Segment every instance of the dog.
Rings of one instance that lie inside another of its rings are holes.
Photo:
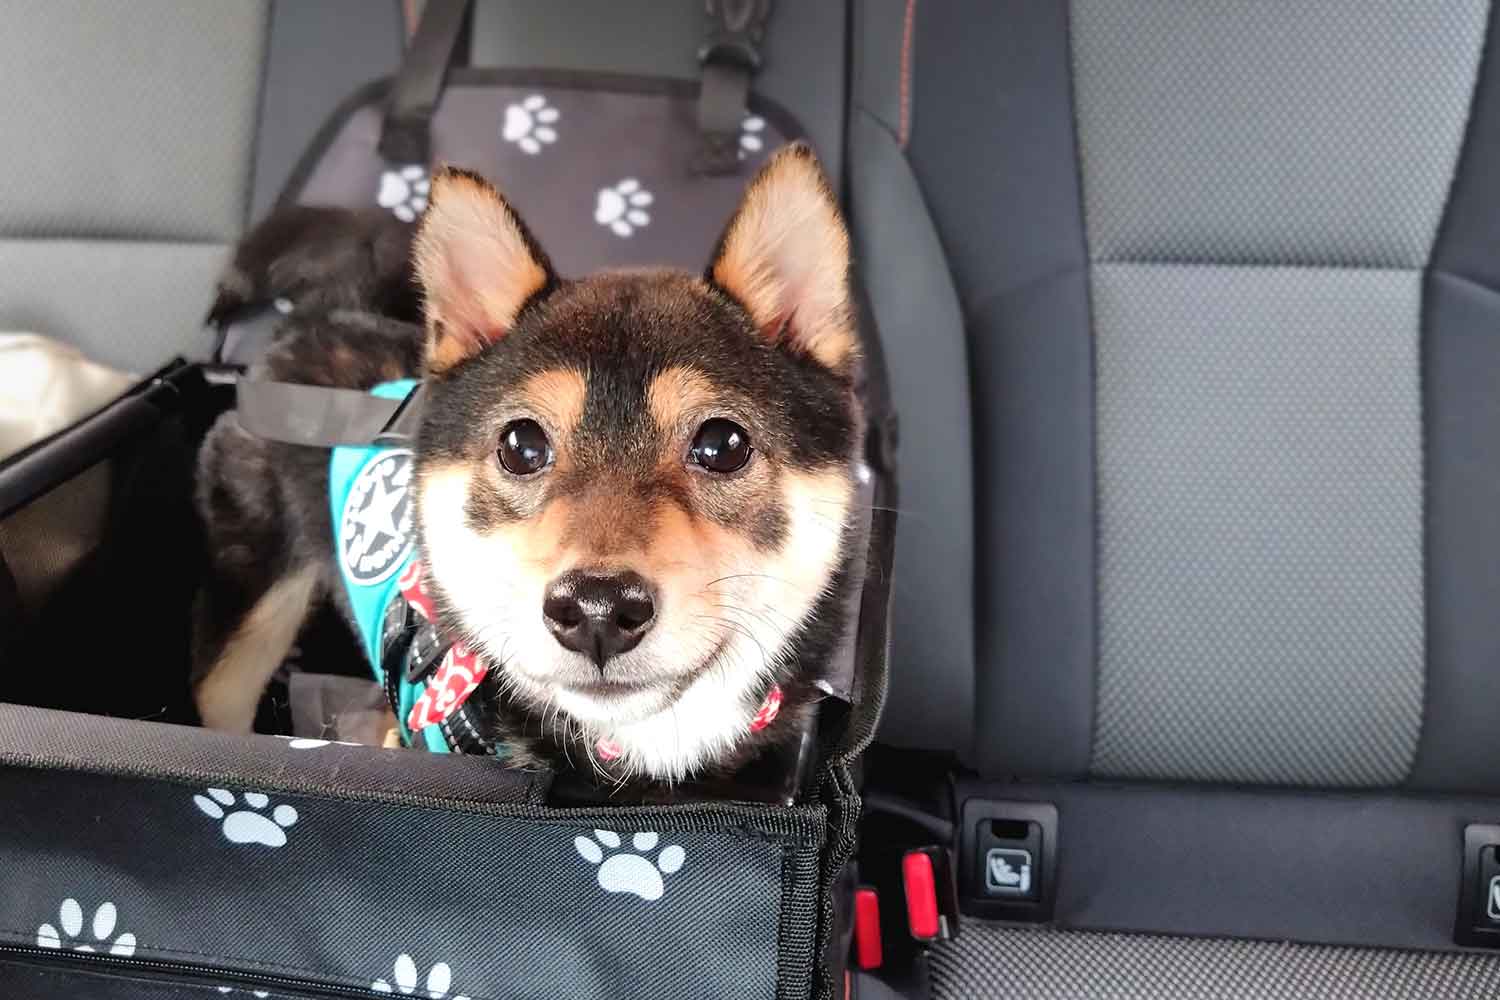
[[[612,779],[675,782],[726,774],[798,733],[819,700],[818,673],[842,634],[852,567],[853,502],[862,423],[856,383],[861,351],[851,302],[849,239],[834,196],[811,150],[796,143],[773,156],[750,183],[701,276],[667,269],[606,271],[576,280],[562,279],[512,206],[483,177],[451,167],[436,173],[427,212],[410,233],[410,256],[389,252],[400,239],[367,218],[318,209],[278,228],[381,250],[342,253],[347,262],[411,261],[374,278],[320,263],[325,309],[298,306],[251,377],[360,389],[407,377],[423,378],[427,396],[415,442],[413,485],[417,542],[440,628],[493,665],[478,690],[491,736],[517,764],[584,767]],[[206,726],[249,731],[260,696],[318,599],[344,600],[336,571],[327,451],[253,438],[229,411],[211,429],[201,453],[197,497],[212,562],[195,617],[195,701]],[[250,293],[273,294],[307,266],[259,263],[276,241],[252,235],[220,288],[219,312]],[[409,326],[381,312],[408,287],[420,293],[424,326]]]

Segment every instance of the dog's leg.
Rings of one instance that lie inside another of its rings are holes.
[[[194,696],[202,723],[211,728],[244,733],[251,732],[261,694],[293,645],[317,593],[320,575],[317,568],[307,564],[277,579],[266,589],[225,637],[218,655],[205,667],[195,686]]]
[[[208,727],[249,733],[262,692],[292,646],[323,584],[318,560],[295,544],[300,529],[283,480],[294,464],[271,443],[244,433],[232,413],[224,415],[209,433],[200,452],[196,502],[204,526],[209,568],[195,607],[193,692],[201,720]]]

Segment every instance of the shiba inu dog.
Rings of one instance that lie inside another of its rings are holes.
[[[347,262],[411,261],[380,280],[354,277],[306,252],[290,271],[314,270],[329,308],[298,308],[250,377],[361,389],[404,378],[423,379],[425,400],[413,451],[411,520],[433,614],[443,633],[486,667],[477,689],[488,733],[513,760],[570,764],[614,777],[678,781],[725,773],[796,731],[817,700],[817,672],[841,634],[851,571],[851,518],[862,423],[856,389],[859,349],[849,291],[849,243],[837,204],[811,151],[797,144],[775,155],[752,181],[702,275],[666,270],[609,271],[574,280],[559,276],[510,203],[478,175],[449,168],[434,177],[429,210],[415,228],[328,213],[299,228],[337,244],[337,231],[368,252],[341,250]],[[327,451],[254,438],[228,412],[211,431],[200,457],[198,498],[212,563],[197,614],[195,698],[205,725],[247,732],[261,693],[317,600],[346,601],[338,576]],[[268,266],[243,251],[221,290],[233,298],[264,280]],[[389,306],[407,286],[420,292],[424,325],[406,325]],[[390,254],[393,237],[381,225],[409,232],[411,254]]]

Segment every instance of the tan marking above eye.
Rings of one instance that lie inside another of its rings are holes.
[[[686,366],[674,366],[663,371],[652,379],[646,390],[647,408],[657,426],[670,436],[680,428],[687,414],[698,412],[712,406],[718,396],[709,380],[699,372]]]
[[[536,374],[522,383],[516,395],[523,408],[549,431],[549,436],[568,435],[582,420],[587,390],[587,383],[582,373],[573,369],[553,369]],[[553,439],[552,446],[560,459],[563,441]]]

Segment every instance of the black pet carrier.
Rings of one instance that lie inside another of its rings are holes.
[[[315,997],[393,994],[489,1000],[530,997],[819,998],[844,996],[859,756],[872,735],[884,690],[894,513],[893,429],[879,344],[865,310],[863,390],[867,420],[862,507],[868,550],[850,629],[794,781],[712,801],[624,805],[586,795],[555,774],[506,768],[489,758],[354,745],[301,725],[287,706],[291,690],[330,656],[368,676],[338,622],[313,622],[259,718],[261,735],[244,740],[197,728],[188,689],[191,605],[206,560],[191,500],[195,449],[218,413],[235,404],[237,376],[288,302],[267,302],[259,317],[225,325],[212,363],[174,362],[104,410],[0,465],[0,653],[7,701],[0,716],[0,997]],[[802,130],[788,112],[748,94],[768,4],[712,2],[702,81],[449,68],[468,4],[431,0],[399,76],[356,93],[318,136],[283,195],[283,204],[378,205],[407,220],[423,212],[432,166],[451,162],[503,181],[563,274],[647,262],[700,269],[756,165]],[[79,550],[61,575],[36,572],[36,553],[60,542],[59,523]]]

